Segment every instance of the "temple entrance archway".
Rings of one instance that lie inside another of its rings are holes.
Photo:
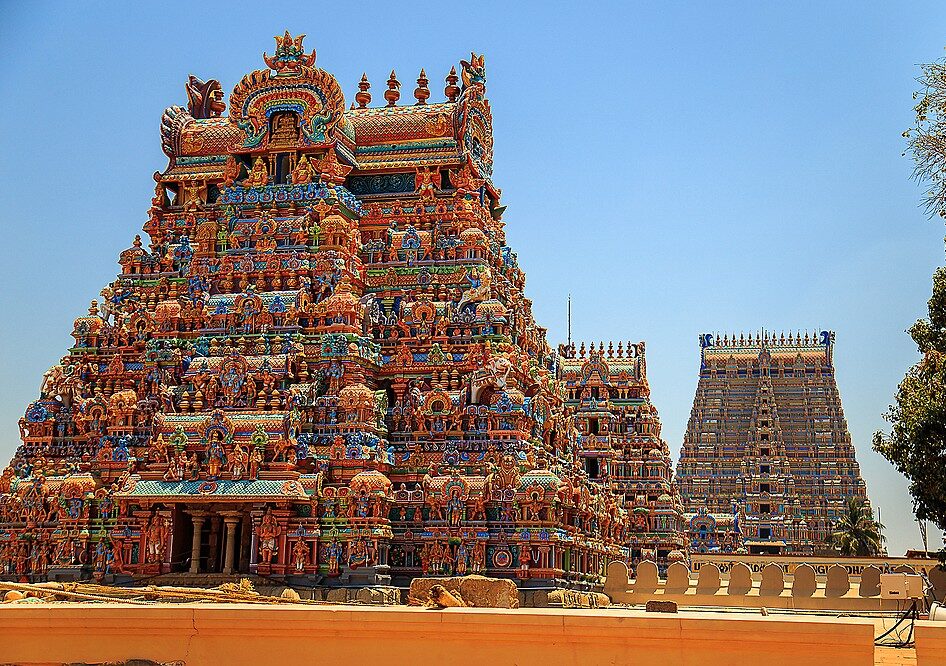
[[[175,515],[175,524],[181,527],[175,531],[175,552],[172,560],[175,570],[184,573],[228,574],[249,573],[251,533],[250,506],[218,508],[209,504],[194,506],[177,505]]]

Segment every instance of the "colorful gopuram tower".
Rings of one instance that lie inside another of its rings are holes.
[[[506,245],[499,190],[492,181],[493,139],[483,56],[474,55],[447,74],[443,102],[430,102],[429,80],[421,70],[410,104],[399,105],[401,84],[393,71],[385,84],[382,105],[371,107],[371,85],[363,76],[350,109],[335,77],[315,66],[315,54],[286,32],[261,68],[237,82],[226,105],[220,83],[189,78],[186,105],[164,111],[160,137],[170,164],[155,175],[155,193],[142,237],[120,255],[121,274],[74,324],[74,347],[43,379],[41,392],[20,421],[22,444],[0,479],[0,575],[21,580],[146,577],[169,573],[254,573],[308,585],[402,583],[415,576],[475,572],[516,579],[520,585],[589,587],[601,583],[608,560],[629,559],[628,542],[664,551],[674,543],[665,533],[677,516],[656,418],[640,388],[639,359],[631,355],[612,364],[620,377],[604,372],[612,407],[634,429],[606,446],[646,451],[643,471],[618,466],[610,478],[580,464],[582,440],[565,422],[560,360],[535,322],[515,253]],[[625,504],[631,494],[645,498],[646,515]]]
[[[586,348],[584,342],[576,349],[574,345],[560,346],[568,428],[577,428],[580,438],[579,460],[587,476],[612,491],[605,499],[611,503],[614,496],[624,499],[615,505],[628,507],[631,511],[628,543],[632,565],[644,559],[655,560],[662,569],[669,561],[685,559],[686,544],[682,502],[676,488],[668,445],[661,437],[661,425],[657,411],[651,401],[646,369],[645,342],[613,345],[610,341],[606,349],[603,342]]]
[[[716,336],[702,335],[700,376],[676,474],[687,512],[690,549],[695,552],[729,552],[811,554],[827,550],[835,521],[842,516],[848,497],[867,498],[842,408],[833,364],[834,332],[814,334]]]

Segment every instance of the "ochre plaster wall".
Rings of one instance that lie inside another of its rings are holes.
[[[503,664],[531,666],[618,664],[646,664],[707,666],[731,664],[869,666],[873,664],[873,625],[869,620],[732,615],[711,613],[651,614],[625,609],[577,610],[547,609],[452,609],[440,611],[400,607],[357,608],[349,606],[169,605],[164,606],[24,604],[0,606],[0,663],[36,664],[97,663],[137,659],[194,664],[385,664],[444,664],[448,666]]]
[[[917,666],[941,666],[946,664],[946,623],[939,622],[917,621],[915,628]]]

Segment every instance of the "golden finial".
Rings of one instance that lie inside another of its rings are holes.
[[[399,88],[401,83],[397,80],[395,70],[392,70],[390,77],[387,82],[388,88],[384,93],[384,97],[387,102],[387,106],[391,107],[395,106],[400,96]]]
[[[372,97],[369,91],[370,85],[365,72],[363,75],[358,85],[359,91],[355,95],[355,100],[358,104],[358,108],[365,108],[371,101]]]
[[[459,79],[454,65],[445,79],[446,83],[444,90],[445,95],[448,101],[455,103],[461,91],[457,83]]]
[[[429,80],[426,76],[424,69],[422,67],[417,82],[417,87],[414,91],[414,96],[417,101],[416,104],[423,105],[427,103],[427,100],[430,96],[430,91],[428,87]]]

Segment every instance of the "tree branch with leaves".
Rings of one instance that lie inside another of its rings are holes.
[[[882,533],[883,525],[874,520],[872,510],[869,504],[859,497],[850,497],[847,502],[845,514],[835,523],[832,538],[833,544],[843,556],[869,556],[881,554],[885,538]]]
[[[908,148],[915,160],[913,178],[930,186],[924,201],[927,213],[931,216],[946,217],[946,59],[922,66],[922,75],[916,79],[922,89],[914,93],[916,120],[915,126],[902,134],[908,140]]]
[[[910,490],[917,519],[931,521],[942,529],[946,529],[946,268],[939,268],[934,272],[932,295],[928,302],[928,318],[918,320],[908,331],[922,356],[921,360],[908,370],[885,417],[892,424],[891,433],[876,432],[872,446],[893,464],[910,482]],[[924,202],[928,215],[946,217],[946,59],[922,66],[922,75],[917,79],[923,88],[915,94],[916,126],[904,133],[916,164],[913,177],[930,186]]]

